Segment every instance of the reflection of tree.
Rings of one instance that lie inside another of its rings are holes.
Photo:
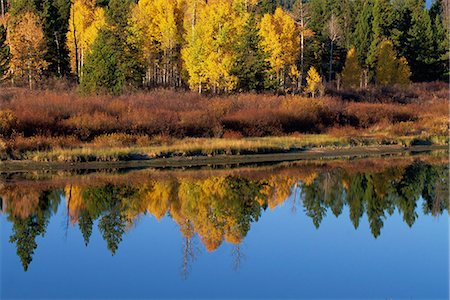
[[[114,256],[122,239],[122,235],[124,234],[126,226],[125,219],[119,211],[115,210],[105,215],[100,219],[98,226],[104,240],[107,242],[107,246]]]
[[[31,214],[24,218],[11,215],[10,216],[9,220],[13,222],[12,234],[10,237],[10,243],[16,243],[17,250],[17,254],[20,258],[24,269],[26,272],[33,258],[34,251],[36,250],[37,246],[36,238],[40,235],[44,236],[52,211],[57,205],[54,201],[59,197],[56,197],[56,192],[43,191],[38,199],[38,208]]]
[[[399,210],[406,224],[412,227],[417,217],[417,202],[422,195],[424,214],[441,215],[448,206],[449,189],[448,184],[448,167],[444,165],[432,165],[417,161],[407,166],[367,169],[324,168],[321,173],[317,167],[308,174],[303,170],[300,177],[287,173],[266,175],[258,177],[235,175],[201,177],[173,176],[148,179],[140,183],[111,183],[95,186],[69,185],[64,189],[48,190],[19,185],[15,187],[0,186],[2,208],[8,215],[8,219],[14,224],[10,241],[16,244],[18,254],[26,270],[37,247],[36,237],[44,234],[51,215],[56,213],[62,195],[66,195],[67,213],[72,224],[77,223],[85,244],[88,245],[95,221],[98,221],[98,228],[110,251],[115,254],[126,230],[138,217],[148,214],[158,219],[168,216],[177,223],[184,238],[182,272],[186,277],[195,258],[193,243],[197,235],[208,251],[214,251],[225,241],[234,245],[233,255],[236,265],[240,264],[242,254],[239,246],[249,231],[253,222],[258,222],[262,210],[276,208],[291,196],[297,199],[298,193],[306,214],[318,229],[329,209],[338,218],[348,204],[350,220],[357,229],[362,216],[366,214],[374,237],[380,236],[385,218]]]
[[[233,245],[232,253],[233,261],[233,267],[235,271],[239,271],[243,260],[245,257],[245,256],[241,248],[241,244],[237,244]]]
[[[349,206],[350,218],[356,230],[359,226],[359,222],[364,213],[365,208],[364,206],[364,202],[362,201],[365,187],[365,176],[361,174],[357,174],[352,176],[348,185],[347,198],[347,202]]]
[[[303,201],[303,205],[307,216],[312,218],[314,224],[316,228],[319,228],[321,222],[324,216],[326,216],[327,207],[325,205],[323,199],[324,199],[323,194],[323,189],[321,189],[319,183],[319,179],[316,179],[312,184],[308,185],[303,185],[302,188],[301,194]]]
[[[443,213],[443,211],[449,207],[449,181],[448,183],[449,175],[449,167],[437,167],[427,166],[427,174],[425,178],[423,191],[421,196],[425,199],[423,210],[425,214],[432,214],[433,216],[437,216]]]
[[[81,232],[86,246],[89,244],[91,233],[92,235],[93,220],[87,211],[83,211],[80,215],[78,220],[79,228]]]
[[[417,217],[417,213],[415,211],[416,207],[416,203],[422,193],[424,187],[424,183],[426,175],[426,166],[422,163],[418,162],[414,162],[413,164],[407,167],[401,180],[397,185],[398,199],[398,206],[399,210],[403,212],[403,220],[411,227],[414,223]]]
[[[127,221],[124,212],[126,210],[126,206],[130,199],[135,196],[136,191],[133,187],[126,185],[116,185],[108,184],[99,188],[87,188],[83,195],[87,202],[87,208],[93,219],[100,217],[100,220],[98,226],[103,238],[107,243],[107,248],[111,251],[113,255],[115,254],[121,241],[127,225]],[[86,237],[90,236],[90,232],[89,223],[93,221],[85,220],[86,222],[83,224],[88,226],[83,234],[86,243]]]

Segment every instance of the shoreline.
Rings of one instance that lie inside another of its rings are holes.
[[[217,155],[177,156],[165,158],[157,158],[133,160],[113,161],[69,162],[40,162],[29,160],[8,160],[0,162],[0,172],[7,173],[35,171],[96,170],[109,168],[113,169],[138,168],[188,168],[208,166],[217,166],[242,165],[264,163],[278,163],[314,159],[331,159],[379,156],[390,155],[400,155],[410,153],[420,153],[441,150],[449,150],[449,145],[411,146],[407,147],[395,145],[390,146],[372,146],[344,148],[312,148],[296,151],[281,153],[277,152],[260,154],[226,155]]]

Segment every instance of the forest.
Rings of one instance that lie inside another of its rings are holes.
[[[267,0],[14,0],[1,0],[0,34],[0,159],[62,162],[115,161],[201,155],[275,153],[322,147],[448,145],[449,37],[448,0],[338,0],[279,1]]]
[[[0,74],[4,85],[49,88],[53,80],[64,79],[76,86],[81,94],[109,94],[116,95],[135,90],[160,87],[192,90],[200,93],[217,94],[254,91],[254,92],[301,93],[313,96],[326,94],[326,88],[364,90],[372,85],[383,86],[406,85],[410,82],[448,80],[449,38],[448,0],[437,0],[427,4],[425,0],[259,0],[1,0],[0,45]]]

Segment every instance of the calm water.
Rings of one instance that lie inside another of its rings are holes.
[[[351,160],[347,161],[311,161],[271,166],[213,170],[139,170],[126,172],[104,171],[86,174],[50,173],[2,174],[0,187],[1,203],[1,298],[81,298],[258,298],[370,298],[391,299],[408,298],[447,299],[449,295],[449,268],[448,159],[437,156],[419,156]]]

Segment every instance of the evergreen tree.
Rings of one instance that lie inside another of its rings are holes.
[[[92,234],[93,221],[88,211],[83,211],[80,216],[78,221],[79,223],[79,227],[83,237],[86,247],[89,243],[91,234]]]
[[[125,232],[126,224],[123,216],[120,211],[114,210],[101,218],[98,225],[100,231],[104,239],[107,243],[107,247],[111,252],[114,256],[122,239],[122,237]]]
[[[238,78],[238,85],[237,89],[241,91],[260,91],[264,89],[265,78],[265,74],[267,70],[267,66],[264,54],[260,46],[261,39],[259,35],[256,17],[251,15],[244,26],[243,33],[240,37],[235,50],[237,54],[236,60],[233,72]]]
[[[46,60],[49,64],[48,71],[49,75],[55,75],[60,77],[69,73],[69,66],[68,51],[66,45],[66,35],[68,28],[68,13],[63,10],[67,9],[63,6],[57,7],[54,2],[56,0],[43,0],[40,14],[43,21],[43,28],[47,43],[47,50]],[[62,12],[65,15],[61,15]]]
[[[354,43],[356,50],[357,55],[360,62],[364,70],[364,86],[366,87],[369,80],[368,75],[368,58],[369,52],[373,38],[372,26],[373,18],[373,5],[371,0],[365,0],[361,10],[357,17],[357,21],[354,34]]]
[[[120,94],[126,89],[132,89],[141,84],[144,75],[143,64],[140,59],[142,56],[139,49],[129,41],[128,20],[131,15],[131,1],[109,0],[106,16],[107,24],[107,28],[101,29],[92,47],[92,51],[87,55],[86,62],[83,68],[83,75],[81,79],[81,89],[83,93],[101,93],[106,92],[112,94]]]
[[[429,11],[430,17],[433,22],[433,29],[434,35],[433,40],[435,51],[436,56],[435,67],[432,69],[435,70],[435,78],[442,80],[448,80],[449,76],[449,67],[450,51],[449,47],[450,27],[448,16],[448,13],[444,5],[444,0],[438,0],[434,2]]]
[[[435,48],[433,26],[428,12],[425,8],[425,0],[406,0],[397,8],[396,17],[396,29],[393,35],[393,39],[396,47],[400,55],[406,58],[411,68],[412,74],[411,79],[414,81],[430,81],[436,79],[435,68],[439,60],[439,55]]]
[[[371,28],[372,34],[372,39],[368,53],[367,58],[367,63],[372,69],[376,62],[376,58],[379,46],[381,42],[385,39],[389,38],[391,35],[393,20],[393,13],[390,1],[388,0],[374,0],[374,4],[372,13],[373,19]]]
[[[119,52],[117,50],[115,37],[110,30],[104,29],[99,32],[91,51],[88,55],[83,70],[83,76],[81,79],[80,86],[81,90],[84,94],[101,93],[109,93],[115,95],[122,93],[125,82],[125,76],[120,66]]]

